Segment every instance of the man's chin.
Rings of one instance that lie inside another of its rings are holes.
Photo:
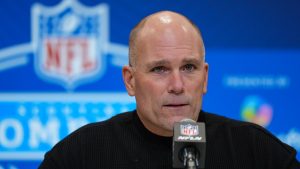
[[[168,129],[173,131],[174,124],[181,121],[181,120],[189,118],[190,117],[184,116],[176,116],[174,117],[170,118],[172,119],[165,120],[168,122],[164,123],[168,125],[164,126]]]
[[[172,119],[171,120],[173,123],[182,121],[184,119],[193,119],[190,115],[182,114],[183,115],[178,115],[171,117]]]

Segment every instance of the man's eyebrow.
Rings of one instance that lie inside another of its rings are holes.
[[[198,58],[200,59],[192,58],[185,58],[184,60],[183,58],[183,63],[193,63],[199,65],[202,63],[202,59]]]
[[[146,64],[147,69],[148,68],[152,68],[158,66],[166,65],[170,64],[170,61],[166,60],[158,60],[154,61],[150,61],[152,62]],[[186,58],[184,59],[183,59],[182,63],[185,64],[189,64],[194,63],[192,64],[200,65],[202,63],[202,59],[198,58],[200,59],[192,58]]]
[[[148,68],[152,68],[152,67],[164,65],[169,64],[169,61],[165,60],[156,60],[158,61],[153,61],[149,63],[146,64],[147,69]]]

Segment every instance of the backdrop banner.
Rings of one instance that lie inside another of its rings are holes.
[[[128,38],[130,31],[139,20],[151,13],[161,10],[170,10],[180,12],[194,21],[201,28],[206,46],[206,60],[209,65],[209,77],[208,92],[204,97],[203,110],[239,120],[256,123],[266,128],[283,141],[300,151],[300,114],[299,110],[300,80],[299,76],[300,54],[300,24],[298,20],[300,16],[297,8],[300,2],[284,2],[276,4],[264,2],[256,2],[255,13],[250,5],[244,5],[253,1],[247,0],[243,3],[230,0],[226,2],[195,1],[190,0],[174,2],[170,0],[160,1],[122,0],[118,1],[84,0],[80,1],[72,0],[33,0],[20,2],[8,1],[0,1],[0,8],[0,169],[31,169],[38,167],[46,151],[50,150],[57,142],[81,126],[88,123],[105,120],[115,115],[135,108],[135,98],[127,95],[122,78],[122,66],[128,64]],[[300,160],[299,152],[297,158]],[[291,12],[282,12],[286,10]]]

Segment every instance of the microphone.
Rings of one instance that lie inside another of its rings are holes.
[[[173,166],[174,168],[197,169],[204,169],[205,163],[206,141],[205,123],[198,123],[190,119],[184,119],[174,124],[174,128],[173,133],[174,131],[173,140]]]

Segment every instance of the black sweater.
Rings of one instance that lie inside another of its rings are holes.
[[[159,136],[152,133],[145,128],[134,111],[120,114],[106,121],[89,124],[79,129],[68,136],[56,145],[53,149],[46,153],[44,161],[40,165],[39,169],[140,169],[172,169],[172,138]],[[200,112],[199,121],[206,122],[206,160],[205,169],[300,169],[300,164],[295,158],[296,152],[294,149],[280,141],[263,128],[250,123],[236,121],[223,117],[203,112]]]

